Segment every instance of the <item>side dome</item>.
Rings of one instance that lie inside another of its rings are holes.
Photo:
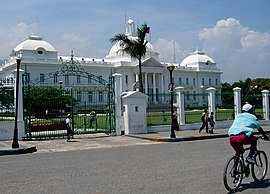
[[[208,64],[206,65],[211,64],[215,64],[215,62],[212,58],[208,56],[203,52],[199,51],[196,51],[192,53],[181,62],[180,66],[188,66],[197,65],[201,63]]]
[[[39,37],[35,35],[30,35],[32,36],[29,36],[22,42],[14,48],[15,53],[16,52],[18,51],[29,50],[36,50],[40,48],[42,48],[46,51],[51,52],[57,52],[57,50],[49,43],[45,41],[44,41],[42,37]]]

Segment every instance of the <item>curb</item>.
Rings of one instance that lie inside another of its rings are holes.
[[[10,155],[21,154],[25,154],[32,153],[37,151],[36,146],[32,147],[24,148],[13,149],[5,150],[0,150],[0,156],[3,155]]]
[[[176,138],[163,138],[157,137],[159,138],[151,137],[147,137],[132,135],[124,135],[126,136],[134,138],[144,139],[146,140],[158,142],[176,142],[185,141],[202,140],[208,139],[223,138],[228,137],[228,135],[226,134],[218,134],[220,135],[215,135],[199,136],[182,137]]]
[[[224,138],[228,137],[228,135],[226,134],[222,134],[218,135],[214,135],[200,136],[192,136],[188,137],[172,138],[166,139],[166,142],[174,142],[187,141],[202,140],[209,139]]]
[[[171,138],[166,138],[156,137],[158,138],[152,137],[145,137],[136,135],[128,134],[129,135],[124,135],[126,136],[134,138],[144,139],[146,140],[158,142],[176,142],[185,141],[202,140],[209,139],[222,138],[226,138],[229,136],[226,134],[214,134],[202,136],[191,136],[187,137]],[[270,130],[265,130],[265,133],[270,134]],[[255,135],[259,135],[261,133],[257,132],[254,132]]]

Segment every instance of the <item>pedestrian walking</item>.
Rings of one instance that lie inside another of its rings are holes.
[[[177,114],[173,112],[173,117],[172,122],[173,128],[175,131],[179,131],[180,130],[177,118]]]
[[[96,116],[97,114],[94,108],[90,113],[90,127],[91,129],[94,121],[96,124]]]
[[[210,126],[210,128],[209,132],[212,134],[213,134],[214,124],[215,126],[214,116],[214,112],[211,112],[209,118],[208,118]]]
[[[71,134],[72,136],[71,123],[70,119],[71,115],[69,114],[68,114],[66,120],[67,135],[67,142],[71,141],[70,140]]]
[[[201,127],[199,130],[199,134],[205,127],[206,129],[206,133],[208,133],[208,120],[207,109],[204,109],[203,113],[201,115],[202,126]]]

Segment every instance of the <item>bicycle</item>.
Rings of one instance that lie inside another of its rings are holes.
[[[266,175],[268,168],[268,161],[266,153],[262,150],[256,150],[254,157],[255,159],[255,164],[251,164],[247,162],[245,162],[244,157],[244,153],[245,151],[251,149],[242,147],[242,152],[239,157],[235,155],[230,158],[229,159],[226,164],[224,169],[223,178],[224,185],[227,190],[231,192],[233,192],[237,190],[240,186],[242,182],[242,181],[245,177],[249,177],[251,171],[251,174],[255,182],[259,182],[263,181]],[[258,139],[263,139],[263,137],[259,137]]]

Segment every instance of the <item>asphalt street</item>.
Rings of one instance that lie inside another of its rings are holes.
[[[228,158],[233,154],[233,150],[229,147],[228,138],[220,138],[218,139],[209,139],[198,141],[168,142],[161,142],[148,141],[140,144],[111,146],[93,149],[89,149],[53,152],[37,152],[32,154],[14,155],[5,155],[0,157],[0,166],[1,170],[0,179],[0,193],[20,193],[24,194],[41,193],[82,193],[103,194],[108,193],[127,194],[131,193],[138,194],[188,193],[228,193],[223,185],[222,179],[223,169]],[[270,192],[270,173],[268,172],[265,183],[259,184],[255,184],[251,178],[244,179],[241,193],[246,194],[260,193],[265,194]],[[270,150],[269,142],[261,141],[258,147],[264,149],[269,156]],[[139,140],[143,142],[147,140]]]

